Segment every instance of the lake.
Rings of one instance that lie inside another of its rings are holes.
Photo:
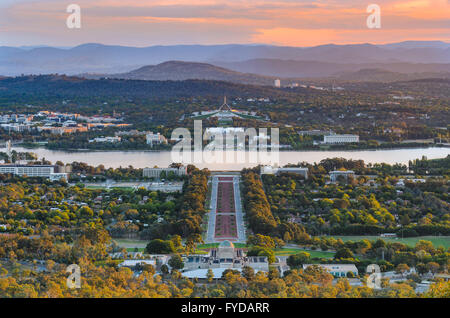
[[[106,167],[114,167],[112,168],[125,167],[131,165],[136,168],[141,168],[157,166],[162,167],[166,167],[172,163],[172,158],[171,151],[152,152],[146,151],[81,151],[75,152],[48,150],[44,148],[32,149],[28,149],[20,147],[15,147],[12,149],[21,152],[33,152],[37,154],[39,159],[44,158],[52,162],[61,161],[65,163],[78,162],[83,162],[93,166],[97,166],[102,164]],[[414,149],[379,150],[375,151],[366,150],[362,151],[301,151],[279,152],[279,165],[294,164],[304,161],[310,163],[319,162],[324,159],[328,158],[341,157],[346,159],[363,160],[367,163],[384,163],[393,164],[397,163],[408,164],[408,161],[424,157],[425,156],[430,159],[444,158],[450,154],[450,148],[418,148]],[[260,157],[257,162],[249,160],[251,153],[247,151],[230,151],[223,151],[223,154],[235,156],[240,155],[245,156],[246,160],[239,162],[236,160],[228,163],[208,162],[194,163],[198,168],[208,168],[211,170],[223,170],[238,171],[244,168],[253,167],[259,164],[270,164],[270,161]]]

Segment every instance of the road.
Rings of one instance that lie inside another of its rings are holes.
[[[218,181],[218,176],[212,176],[211,185],[211,192],[210,209],[208,221],[208,225],[206,238],[205,243],[215,243],[214,235],[215,233],[216,214],[217,204]]]
[[[235,176],[233,181],[234,183],[234,194],[236,213],[237,228],[238,236],[238,241],[236,242],[242,243],[246,243],[247,238],[246,237],[246,233],[244,221],[242,204],[240,190],[240,178],[239,176]]]

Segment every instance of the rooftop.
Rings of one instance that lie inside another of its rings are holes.
[[[56,166],[50,165],[31,165],[15,164],[0,164],[0,167],[29,167],[27,168],[32,167],[54,167]]]

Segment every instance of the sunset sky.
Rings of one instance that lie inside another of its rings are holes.
[[[310,46],[331,43],[341,44],[360,43],[386,43],[410,40],[438,40],[450,42],[450,0],[376,0],[372,1],[350,0],[313,1],[295,0],[147,0],[0,0],[0,45],[18,46],[25,45],[37,45],[70,46],[92,42],[110,44],[137,46],[188,44],[258,43],[295,46]],[[82,29],[70,29],[66,28],[67,6],[73,3],[80,5],[82,10]],[[366,9],[371,2],[381,6],[382,29],[368,29],[366,23],[367,16]]]

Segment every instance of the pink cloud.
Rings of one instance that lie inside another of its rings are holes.
[[[368,30],[365,24],[367,16],[365,4],[357,0],[306,1],[278,0],[191,0],[154,0],[150,1],[132,0],[82,0],[74,1],[82,7],[83,29],[76,32],[65,27],[65,4],[56,0],[17,0],[8,4],[0,12],[0,18],[5,26],[0,32],[0,36],[9,44],[32,44],[28,42],[69,45],[93,41],[97,42],[134,45],[145,45],[149,42],[161,44],[191,43],[253,43],[258,42],[295,45],[311,45],[329,43],[383,42],[400,41],[408,39],[435,40],[450,40],[450,5],[448,0],[377,0],[382,10],[382,30]]]

